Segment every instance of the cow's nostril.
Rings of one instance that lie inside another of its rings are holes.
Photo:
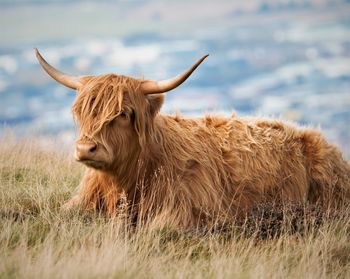
[[[91,146],[89,150],[90,153],[94,153],[97,149],[97,145],[96,144],[92,146]]]

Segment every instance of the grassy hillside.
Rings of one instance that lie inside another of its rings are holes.
[[[29,140],[18,142],[9,137],[0,140],[0,278],[318,278],[350,278],[350,209],[330,216],[317,213],[304,213],[299,209],[292,219],[280,217],[281,212],[257,213],[246,220],[221,231],[205,232],[177,232],[167,229],[130,231],[121,218],[110,219],[92,212],[64,212],[59,208],[72,194],[84,171],[83,167],[73,161],[70,154],[64,151],[54,152],[55,142],[44,147],[37,145]]]

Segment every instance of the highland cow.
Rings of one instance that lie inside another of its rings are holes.
[[[336,147],[328,143],[319,131],[298,126],[278,120],[248,117],[221,117],[207,115],[201,118],[166,115],[158,113],[164,101],[164,94],[182,84],[208,55],[203,57],[186,71],[172,79],[158,82],[112,74],[93,76],[70,76],[57,70],[48,64],[36,49],[37,57],[44,70],[53,78],[62,84],[78,91],[72,110],[80,133],[76,146],[75,156],[77,161],[83,163],[88,167],[79,187],[79,192],[64,207],[69,208],[76,206],[87,209],[104,210],[113,217],[117,212],[119,203],[124,200],[128,206],[128,211],[139,224],[154,222],[182,228],[208,226],[234,218],[238,214],[244,214],[255,205],[267,202],[287,203],[292,202],[308,202],[317,203],[325,207],[337,207],[347,202],[350,197],[350,167]]]

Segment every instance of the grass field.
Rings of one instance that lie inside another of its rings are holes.
[[[92,212],[65,212],[59,209],[69,198],[78,184],[84,170],[82,166],[74,162],[70,153],[66,151],[53,152],[55,143],[40,147],[29,140],[17,141],[8,136],[0,140],[0,278],[318,278],[350,278],[350,210],[345,209],[334,215],[295,215],[293,220],[285,218],[279,223],[279,233],[266,233],[267,219],[247,219],[245,223],[233,225],[230,229],[207,232],[178,232],[165,228],[154,230],[138,229],[131,231],[122,218],[110,219]],[[294,221],[303,224],[297,228],[291,226]]]

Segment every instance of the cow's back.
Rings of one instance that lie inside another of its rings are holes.
[[[341,203],[349,199],[350,179],[350,170],[349,163],[344,160],[340,151],[333,145],[328,143],[322,134],[315,129],[299,127],[291,123],[275,120],[256,118],[238,118],[232,117],[231,147],[230,152],[241,159],[240,164],[233,163],[232,173],[238,185],[244,181],[248,185],[259,188],[266,198],[276,201],[304,201],[319,202],[326,206],[336,203]]]

